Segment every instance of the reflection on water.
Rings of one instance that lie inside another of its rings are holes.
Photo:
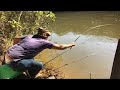
[[[60,68],[66,73],[70,75],[69,76],[72,78],[89,78],[88,76],[89,72],[93,73],[92,76],[94,78],[109,78],[110,76],[112,65],[114,58],[115,53],[117,45],[117,39],[113,38],[97,36],[87,35],[88,36],[82,35],[81,36],[76,42],[76,46],[74,47],[68,52],[63,55],[62,56],[63,62],[62,60],[61,65],[67,64],[75,60],[77,60],[92,54],[95,53],[95,55],[91,56],[88,57],[84,59],[77,62],[73,63],[69,65],[64,68]],[[77,37],[80,35],[76,35],[72,33],[68,33],[68,34],[61,36],[57,36],[57,34],[53,34],[55,35],[53,40],[56,42],[57,41],[59,41],[59,43],[66,43],[74,41],[75,37]],[[59,53],[62,53],[64,51],[59,51]],[[69,37],[71,38],[68,38]],[[85,74],[87,75],[84,75]]]
[[[112,25],[106,26],[95,28],[83,34],[96,34],[97,36],[100,35],[100,36],[102,35],[111,37],[115,38],[119,38],[120,36],[120,11],[81,11],[79,12],[57,12],[56,15],[57,19],[56,17],[56,22],[50,25],[52,27],[51,30],[55,32],[60,35],[61,35],[65,34],[69,32],[73,32],[78,34],[78,33],[80,34],[86,30],[92,27],[94,27],[100,25],[110,24]]]
[[[72,78],[83,78],[85,79],[90,78],[90,74],[91,76],[91,78],[110,78],[111,71],[115,53],[117,45],[118,39],[120,36],[120,29],[119,31],[120,25],[120,12],[87,12],[83,11],[85,12],[67,12],[61,13],[63,12],[56,13],[56,16],[57,18],[55,23],[50,26],[52,27],[51,30],[53,31],[52,35],[49,39],[54,42],[61,43],[68,43],[73,42],[80,34],[80,38],[75,42],[76,46],[72,48],[72,49],[61,56],[52,61],[54,64],[53,64],[57,69],[57,67],[62,65],[67,64],[75,60],[80,59],[89,55],[93,53],[95,53],[95,55],[90,56],[74,63],[70,64],[69,65],[59,69],[65,73],[65,74],[67,77]],[[43,59],[49,60],[59,54],[65,51],[53,50],[48,50],[47,55],[43,51],[44,55],[41,55]],[[92,27],[94,27],[99,25],[103,25],[106,24],[110,24],[112,25],[94,28],[87,32],[83,34],[84,31]],[[56,65],[55,61],[59,61],[59,65]]]

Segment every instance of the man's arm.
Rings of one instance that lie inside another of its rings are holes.
[[[75,46],[75,43],[74,42],[70,44],[54,44],[52,48],[53,49],[63,50],[71,47]]]

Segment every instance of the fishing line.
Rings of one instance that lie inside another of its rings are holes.
[[[90,56],[97,54],[95,53],[88,55],[84,57],[77,60],[75,60],[67,64],[65,64],[53,70],[56,70],[66,66],[76,62],[86,58]]]
[[[81,34],[83,34],[91,30],[92,29],[93,29],[104,26],[111,25],[113,24],[105,24],[103,25],[99,25],[92,27],[88,29]],[[82,36],[80,35],[73,41],[75,42]],[[72,48],[71,46],[70,50]]]
[[[99,25],[92,27],[88,29],[81,34],[83,34],[93,29],[104,26],[111,25],[113,24],[105,24],[103,25]],[[44,66],[56,58],[62,55],[72,49],[72,46],[70,49],[58,55],[52,59],[51,59],[42,66]],[[75,42],[82,36],[80,35],[73,41]]]
[[[64,52],[58,55],[47,62],[42,66],[44,66],[50,62],[51,61],[65,53],[69,51],[71,49],[69,49]]]
[[[69,51],[70,49],[69,49],[64,52],[51,59],[42,66],[44,66],[49,63],[49,62],[60,56],[63,54]],[[87,40],[84,41],[86,41],[92,38],[88,38]],[[93,37],[92,37],[93,38]]]

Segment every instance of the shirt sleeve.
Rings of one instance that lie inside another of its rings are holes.
[[[46,48],[51,49],[53,47],[54,43],[50,41],[46,41]]]

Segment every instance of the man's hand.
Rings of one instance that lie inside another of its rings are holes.
[[[56,49],[63,50],[67,48],[71,48],[76,45],[75,44],[74,42],[70,44],[54,44],[52,49]]]
[[[71,43],[70,50],[74,45],[75,47],[75,42]]]
[[[72,42],[70,47],[71,47],[75,46],[75,42]]]

